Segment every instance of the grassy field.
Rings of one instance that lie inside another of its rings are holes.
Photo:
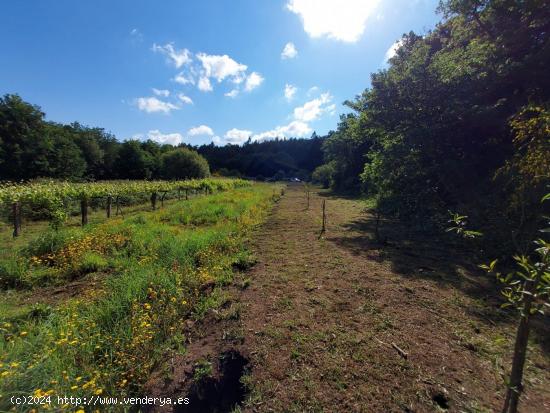
[[[257,184],[251,187],[236,189],[183,201],[172,201],[160,210],[127,212],[124,218],[102,219],[99,213],[91,216],[91,224],[83,228],[68,225],[56,231],[39,222],[27,225],[23,236],[15,241],[10,239],[5,227],[1,237],[0,274],[3,286],[0,298],[0,410],[11,410],[10,395],[60,395],[85,396],[107,394],[136,395],[156,364],[171,353],[185,353],[185,339],[178,327],[185,319],[200,320],[209,309],[222,305],[224,293],[221,288],[231,282],[234,266],[245,267],[250,259],[246,246],[250,231],[262,221],[282,190],[278,186]]]

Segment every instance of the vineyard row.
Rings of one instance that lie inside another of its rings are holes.
[[[106,210],[107,218],[111,217],[113,204],[115,205],[117,214],[121,210],[119,202],[121,198],[136,195],[150,194],[151,208],[155,209],[160,194],[161,205],[169,192],[177,192],[177,198],[181,199],[183,193],[187,199],[190,191],[207,193],[251,185],[248,181],[237,179],[199,179],[197,180],[169,181],[108,181],[88,183],[74,183],[63,181],[41,181],[26,183],[7,183],[0,185],[0,203],[11,208],[11,220],[13,224],[13,236],[17,237],[21,233],[22,211],[22,205],[43,209],[47,211],[50,219],[54,225],[59,225],[67,219],[66,208],[67,203],[71,201],[79,201],[82,220],[82,225],[86,225],[88,221],[88,208],[90,200],[100,198],[106,199]]]

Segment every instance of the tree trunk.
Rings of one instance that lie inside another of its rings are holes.
[[[152,208],[154,210],[156,209],[157,193],[155,192],[153,192],[150,199]]]
[[[523,372],[526,356],[530,326],[531,310],[533,299],[532,293],[541,276],[539,276],[533,281],[526,281],[525,290],[530,294],[525,294],[523,312],[521,316],[517,331],[512,365],[512,369],[510,375],[510,380],[502,413],[517,413],[517,409],[521,393],[523,389],[523,385],[522,380],[523,376]]]
[[[20,203],[18,202],[14,202],[12,206],[13,216],[13,237],[16,237],[20,235],[21,229],[21,216]]]
[[[112,207],[112,198],[113,197],[109,196],[107,198],[106,212],[107,218],[109,218],[111,217]]]
[[[87,198],[83,198],[81,201],[81,210],[82,222],[82,226],[87,225],[88,223],[88,200]]]

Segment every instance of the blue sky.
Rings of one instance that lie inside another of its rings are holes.
[[[388,51],[402,34],[411,30],[421,34],[433,28],[440,17],[434,13],[439,0],[222,0],[217,1],[163,0],[87,0],[26,0],[4,2],[0,37],[4,39],[0,48],[0,94],[17,93],[24,99],[42,107],[50,120],[66,123],[76,121],[86,125],[103,127],[122,140],[132,138],[155,140],[170,143],[242,143],[250,135],[255,141],[281,136],[309,137],[313,131],[323,134],[336,127],[339,114],[347,111],[340,103],[362,92],[369,84],[370,74],[384,67]]]

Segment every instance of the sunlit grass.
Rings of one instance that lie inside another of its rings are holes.
[[[67,228],[55,233],[45,232],[18,249],[14,261],[23,257],[24,285],[39,288],[42,279],[33,275],[47,270],[49,277],[62,284],[89,272],[105,272],[102,286],[56,306],[31,306],[18,311],[16,306],[8,306],[0,317],[0,410],[11,408],[8,401],[10,395],[17,394],[88,396],[106,394],[118,396],[136,394],[157,362],[169,352],[182,350],[181,322],[187,318],[200,318],[211,308],[224,304],[224,292],[219,288],[231,281],[233,267],[246,258],[245,241],[250,230],[262,221],[273,200],[281,191],[275,186],[255,185],[188,201],[182,201],[155,212],[140,212],[123,219],[119,218],[84,229]],[[201,287],[206,284],[214,284],[214,290],[208,294]]]

